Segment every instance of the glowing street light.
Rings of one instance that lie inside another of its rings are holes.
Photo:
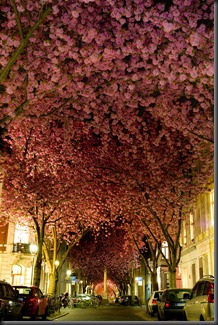
[[[60,263],[59,260],[57,260],[54,262],[56,269],[58,267]]]
[[[33,256],[34,255],[36,254],[38,250],[38,246],[35,244],[30,244],[30,252]]]

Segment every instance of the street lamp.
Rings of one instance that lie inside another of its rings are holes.
[[[57,260],[54,262],[56,269],[58,268],[60,262]]]
[[[33,285],[34,268],[34,264],[35,256],[38,250],[38,246],[35,244],[31,244],[30,247],[30,251],[31,255],[33,255],[32,267],[31,278],[31,285]]]

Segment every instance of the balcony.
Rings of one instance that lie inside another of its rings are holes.
[[[30,244],[28,243],[29,244],[25,243],[14,243],[13,246],[13,253],[17,253],[17,252],[30,254]]]

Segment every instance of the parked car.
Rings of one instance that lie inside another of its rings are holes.
[[[140,303],[139,298],[136,296],[134,296],[133,300],[131,295],[123,295],[125,296],[121,296],[119,300],[119,303],[122,305],[139,305]]]
[[[71,299],[71,305],[75,307],[80,306],[84,308],[88,306],[92,306],[97,307],[99,304],[99,298],[92,294],[78,294],[78,295],[72,298]]]
[[[8,283],[4,281],[0,281],[0,321],[4,321],[13,320],[17,321],[18,320],[22,320],[22,310],[23,304],[19,301],[15,291],[13,290],[12,286]]]
[[[99,300],[99,303],[100,305],[103,299],[101,295],[96,295],[96,296]]]
[[[208,275],[206,275],[198,281],[196,283],[191,291],[190,296],[190,298],[186,303],[184,307],[185,316],[185,320],[192,321],[214,321],[214,276]]]
[[[157,311],[159,321],[174,320],[184,320],[184,307],[186,302],[189,298],[189,297],[191,290],[190,288],[169,288],[164,290],[161,297],[160,296],[160,301],[157,302],[158,308],[158,313]]]
[[[48,311],[48,300],[43,294],[39,287],[35,286],[13,286],[14,290],[16,290],[18,295],[18,299],[23,302],[22,314],[23,316],[27,316],[31,318],[31,320],[35,320],[38,316],[42,318],[42,320],[46,320],[47,315]]]
[[[131,295],[124,295],[119,298],[119,303],[122,305],[130,305],[131,303],[131,297],[132,299]]]
[[[155,313],[157,313],[158,308],[157,305],[157,301],[159,301],[161,296],[163,292],[163,290],[159,290],[157,291],[153,291],[152,295],[151,296],[148,301],[147,307],[147,311],[149,315],[153,317]]]

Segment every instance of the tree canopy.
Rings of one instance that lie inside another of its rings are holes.
[[[106,233],[118,223],[124,224],[138,218],[160,235],[161,227],[171,242],[182,217],[181,212],[203,189],[209,178],[213,179],[214,67],[214,2],[210,0],[201,1],[187,0],[183,1],[175,0],[165,2],[156,0],[38,0],[32,1],[16,0],[2,0],[0,6],[0,83],[1,171],[4,175],[3,198],[2,208],[8,216],[23,218],[28,221],[32,213],[36,219],[35,207],[41,211],[37,218],[47,218],[47,235],[51,234],[51,224],[60,219],[60,237],[63,241],[62,230],[67,229],[64,239],[69,243],[75,230],[89,228],[100,235],[102,224]],[[68,229],[70,221],[73,229]]]

